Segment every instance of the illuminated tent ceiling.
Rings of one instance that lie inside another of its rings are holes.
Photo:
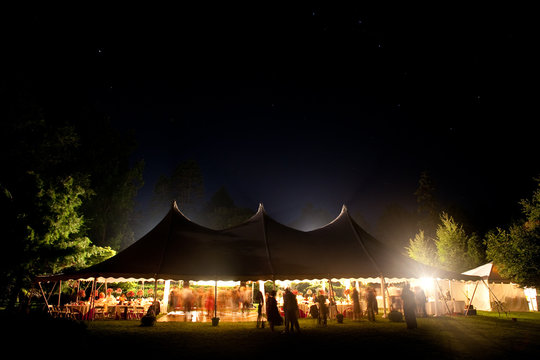
[[[304,232],[286,226],[268,217],[261,203],[256,214],[238,226],[222,230],[214,230],[198,225],[185,217],[174,202],[171,208],[162,221],[134,244],[105,261],[77,272],[40,277],[36,281],[50,281],[76,279],[104,279],[121,281],[126,279],[163,280],[290,280],[347,278],[356,279],[379,279],[382,275],[386,278],[401,279],[428,277],[476,281],[478,277],[449,272],[428,267],[399,254],[374,238],[365,231],[353,220],[344,205],[339,216],[326,226],[312,231]]]

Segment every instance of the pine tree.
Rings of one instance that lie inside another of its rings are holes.
[[[414,239],[409,239],[409,245],[406,249],[408,253],[409,257],[421,263],[432,266],[438,266],[439,264],[437,250],[435,243],[431,238],[425,236],[424,230],[420,230],[415,236]]]
[[[481,252],[478,247],[478,238],[474,235],[468,235],[462,225],[458,224],[451,216],[444,212],[440,216],[441,223],[437,228],[435,242],[440,265],[446,269],[458,272],[462,272],[479,265],[482,260]]]

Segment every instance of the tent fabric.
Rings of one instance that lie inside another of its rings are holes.
[[[529,306],[525,294],[524,289],[515,284],[495,283],[486,283],[485,286],[489,286],[491,291],[489,297],[492,309],[496,309],[495,300],[502,302],[503,309],[509,311],[529,311]]]
[[[488,263],[462,273],[465,275],[478,276],[485,280],[503,282],[509,282],[509,280],[502,278],[493,262]]]
[[[472,304],[479,310],[486,310],[490,311],[497,307],[496,300],[502,302],[505,310],[512,311],[525,311],[529,310],[529,306],[527,300],[524,289],[513,283],[509,280],[502,277],[499,273],[496,266],[490,262],[462,273],[466,275],[478,276],[483,280],[476,293]]]
[[[345,205],[336,220],[321,228],[306,232],[294,229],[277,222],[268,215],[261,204],[256,214],[238,226],[222,230],[212,230],[194,223],[184,216],[174,202],[172,208],[153,229],[132,245],[111,258],[101,263],[80,271],[49,276],[38,277],[36,281],[101,278],[118,279],[124,278],[154,280],[289,280],[347,278],[408,278],[431,277],[464,280],[477,280],[478,277],[449,272],[423,265],[392,250],[362,229],[350,216]]]

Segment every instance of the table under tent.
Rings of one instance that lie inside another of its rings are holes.
[[[261,204],[256,214],[241,224],[224,230],[213,230],[194,223],[181,213],[174,201],[169,211],[155,227],[133,244],[116,255],[100,263],[80,271],[37,277],[38,283],[78,280],[92,281],[92,292],[99,283],[133,280],[154,283],[155,289],[162,288],[165,295],[160,299],[161,313],[168,311],[169,294],[174,285],[189,284],[194,285],[201,284],[214,288],[214,318],[219,312],[219,292],[227,287],[219,281],[228,281],[227,286],[251,284],[257,286],[263,293],[265,281],[285,287],[300,282],[310,282],[326,289],[330,296],[335,294],[332,285],[336,280],[349,287],[376,283],[379,306],[385,315],[393,304],[392,299],[396,298],[388,284],[408,282],[414,287],[428,284],[430,288],[440,289],[441,280],[478,281],[479,277],[446,271],[421,264],[388,247],[363,230],[352,218],[344,205],[338,217],[324,227],[306,232],[297,230],[277,222],[268,215]],[[438,296],[434,296],[433,315],[441,314]],[[458,313],[464,309],[456,308]]]

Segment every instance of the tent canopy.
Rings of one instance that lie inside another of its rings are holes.
[[[41,281],[97,278],[163,280],[290,280],[344,278],[397,278],[402,279],[428,277],[463,280],[479,280],[477,276],[448,272],[421,264],[392,250],[367,233],[353,220],[345,206],[337,218],[322,228],[306,232],[293,229],[274,220],[267,214],[261,204],[256,214],[238,226],[222,230],[213,230],[196,224],[183,215],[174,202],[168,213],[154,228],[132,245],[109,259],[81,271],[40,277],[35,280]]]
[[[493,262],[488,263],[462,273],[465,275],[476,276],[480,277],[485,280],[500,282],[510,282],[510,281],[501,277],[496,267]]]

